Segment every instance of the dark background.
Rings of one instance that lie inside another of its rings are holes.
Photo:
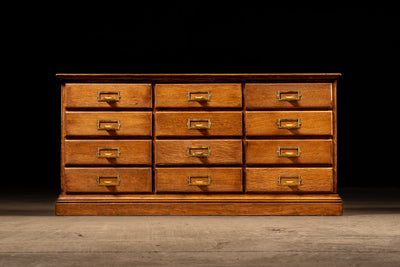
[[[377,187],[400,186],[400,176],[397,168],[400,149],[396,139],[400,123],[398,116],[398,65],[399,61],[398,16],[394,10],[375,8],[270,8],[266,6],[238,6],[220,7],[207,5],[175,6],[158,7],[133,5],[100,13],[91,9],[82,10],[80,6],[70,6],[66,4],[55,7],[48,6],[37,12],[27,12],[22,23],[16,18],[3,27],[3,116],[3,186],[12,189],[22,186],[33,188],[46,187],[59,191],[60,117],[60,85],[55,73],[273,73],[288,72],[343,73],[338,82],[338,187]],[[5,174],[8,168],[12,174]]]

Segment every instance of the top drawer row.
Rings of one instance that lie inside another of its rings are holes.
[[[245,85],[246,109],[300,109],[305,108],[328,109],[332,109],[332,85],[329,83],[249,83]],[[103,108],[113,109],[136,108],[152,108],[152,89],[151,84],[127,84],[123,83],[115,84],[101,84],[91,83],[85,84],[76,83],[72,84],[66,84],[65,96],[66,108]],[[217,84],[204,83],[202,84],[155,84],[155,108],[242,108],[242,84],[225,83]]]

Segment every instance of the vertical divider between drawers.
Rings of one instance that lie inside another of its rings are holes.
[[[242,90],[242,193],[245,193],[246,191],[246,171],[245,152],[245,144],[246,140],[245,131],[246,124],[245,119],[246,105],[246,101],[245,97],[246,97],[245,87],[245,83],[243,83],[241,84]]]
[[[155,108],[156,110],[155,103],[155,83],[153,82],[151,87],[152,87],[151,93],[152,93],[152,136],[152,178],[151,176],[152,182],[152,192],[154,195],[155,191],[155,148],[155,141],[156,137],[155,132]]]

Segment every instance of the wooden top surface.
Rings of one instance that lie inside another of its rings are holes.
[[[342,74],[338,73],[253,73],[246,73],[212,74],[208,73],[196,74],[126,74],[68,74],[62,73],[55,75],[63,82],[150,82],[148,83],[155,82],[159,83],[176,82],[188,83],[199,82],[298,82],[331,82],[337,79]]]

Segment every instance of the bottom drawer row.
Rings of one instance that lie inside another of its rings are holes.
[[[295,193],[322,192],[326,193],[333,192],[333,168],[245,168],[245,179],[243,179],[242,168],[234,167],[230,168],[156,168],[154,182],[155,183],[154,190],[157,193],[205,193],[209,192],[216,193],[234,193],[243,192],[243,181],[245,184],[244,192],[248,193]],[[65,168],[65,189],[67,193],[152,193],[152,168]]]

